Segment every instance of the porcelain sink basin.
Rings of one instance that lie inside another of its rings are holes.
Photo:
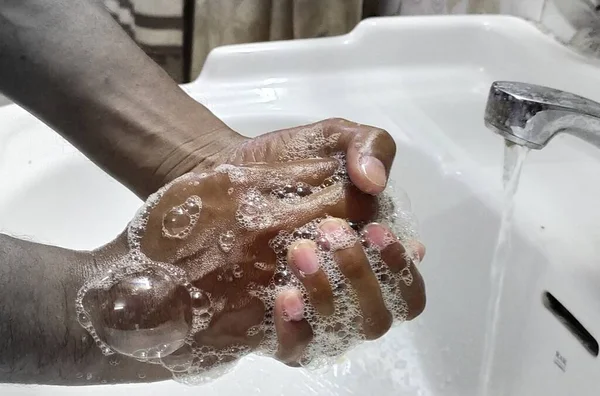
[[[422,269],[427,284],[428,304],[425,313],[413,322],[397,327],[382,339],[358,347],[327,372],[311,372],[285,367],[272,360],[251,356],[241,361],[233,372],[198,390],[169,381],[156,384],[110,387],[112,396],[162,395],[166,393],[216,395],[357,395],[362,394],[476,396],[483,347],[490,282],[490,267],[502,212],[503,141],[484,127],[483,114],[488,89],[494,80],[515,80],[552,86],[600,101],[600,66],[563,47],[523,20],[507,17],[478,16],[373,19],[362,22],[350,35],[326,39],[225,47],[213,51],[199,79],[183,88],[241,132],[250,135],[336,116],[386,128],[398,142],[398,155],[391,177],[411,198],[428,251]],[[600,384],[596,379],[600,363],[542,303],[543,292],[550,291],[596,339],[600,339],[600,251],[600,152],[579,141],[561,136],[542,151],[530,153],[517,196],[514,241],[508,266],[490,395],[565,395],[577,384],[579,396],[597,395]],[[107,242],[123,228],[141,202],[54,133],[17,106],[0,107],[0,231],[66,247],[88,249]],[[68,388],[0,386],[0,395],[104,395],[107,387]]]

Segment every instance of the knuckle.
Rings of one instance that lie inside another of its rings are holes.
[[[325,120],[325,123],[332,125],[342,125],[350,123],[350,121],[344,118],[338,117],[333,117]]]
[[[348,133],[348,132],[356,134],[360,130],[356,127],[359,125],[351,121],[343,118],[337,117],[329,118],[321,122],[328,133],[341,132]]]
[[[361,260],[356,257],[349,255],[340,260],[339,266],[341,270],[347,278],[354,279],[358,279],[363,277],[367,274],[367,269],[365,263]]]

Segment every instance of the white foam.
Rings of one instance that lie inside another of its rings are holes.
[[[304,317],[312,327],[314,336],[304,351],[301,363],[310,368],[324,366],[364,340],[364,325],[372,319],[361,312],[356,294],[334,259],[335,252],[361,243],[361,235],[346,228],[323,237],[318,230],[322,219],[316,219],[291,232],[281,232],[268,244],[277,256],[276,263],[256,262],[252,266],[259,271],[275,271],[268,287],[252,284],[248,286],[248,293],[260,299],[265,306],[265,315],[261,324],[249,328],[245,334],[252,336],[262,333],[263,338],[255,352],[273,357],[278,347],[273,318],[275,297],[281,292],[294,287],[301,291],[305,306]],[[117,350],[99,336],[89,313],[93,307],[85,307],[85,296],[91,290],[108,290],[129,277],[149,270],[160,271],[189,293],[192,319],[188,331],[178,349],[164,348],[165,341],[154,347],[136,351],[135,358],[150,364],[159,364],[172,371],[175,379],[188,384],[203,383],[228,371],[238,359],[251,351],[247,346],[235,345],[218,350],[209,346],[196,344],[194,335],[209,327],[213,316],[225,309],[226,299],[213,297],[207,292],[192,285],[193,270],[151,260],[140,249],[140,243],[146,228],[149,214],[154,210],[168,189],[176,183],[184,182],[191,186],[200,186],[202,178],[211,176],[187,174],[170,183],[151,196],[135,216],[128,229],[129,253],[96,278],[87,280],[80,290],[76,301],[78,320],[106,355],[114,354]],[[211,237],[219,248],[210,259],[221,264],[216,280],[230,282],[244,277],[244,269],[231,258],[240,232],[259,232],[284,220],[288,211],[307,197],[327,189],[338,192],[327,196],[330,201],[322,203],[331,205],[343,197],[343,188],[333,189],[329,187],[349,183],[343,156],[339,155],[340,168],[318,186],[301,183],[290,183],[280,172],[227,165],[219,166],[214,172],[226,174],[233,185],[254,185],[239,193],[231,186],[227,191],[228,198],[237,200],[236,219],[239,229],[220,231]],[[408,307],[400,292],[400,282],[408,286],[414,281],[410,265],[418,261],[416,251],[410,242],[417,239],[416,224],[406,198],[395,203],[390,186],[379,199],[379,211],[377,221],[388,226],[394,234],[385,235],[384,245],[400,240],[405,246],[408,266],[398,273],[393,273],[382,260],[379,249],[368,246],[362,248],[379,282],[384,302],[397,323],[404,321],[408,314]],[[335,313],[329,316],[321,315],[310,303],[308,291],[287,266],[287,248],[298,239],[313,239],[320,248],[317,253],[320,266],[328,277],[334,297]],[[170,239],[185,239],[192,233],[198,222],[202,208],[202,198],[191,194],[182,204],[173,207],[163,217],[163,236]],[[335,147],[340,135],[325,137],[321,126],[316,126],[299,132],[282,156],[284,160],[318,157],[324,147]],[[278,183],[270,194],[265,194],[263,188]],[[254,172],[260,172],[260,184]],[[207,268],[212,263],[203,263]]]

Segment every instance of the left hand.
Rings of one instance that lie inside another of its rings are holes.
[[[228,162],[239,164],[250,162],[274,162],[305,159],[317,157],[323,158],[338,153],[344,154],[346,158],[348,174],[353,184],[365,193],[376,195],[382,192],[386,185],[389,174],[396,152],[396,146],[394,140],[388,132],[382,129],[370,126],[358,124],[344,119],[332,118],[312,124],[273,132],[262,135],[243,143],[237,148]]]
[[[358,124],[341,118],[334,118],[307,125],[272,132],[253,138],[246,138],[227,128],[213,134],[212,140],[222,140],[217,151],[211,154],[192,152],[163,172],[163,185],[190,171],[199,173],[209,171],[219,165],[226,163],[238,165],[249,163],[264,162],[269,163],[320,157],[325,158],[337,153],[345,154],[347,164],[347,170],[351,181],[358,189],[367,194],[376,195],[384,191],[396,151],[395,141],[388,132],[379,128]]]

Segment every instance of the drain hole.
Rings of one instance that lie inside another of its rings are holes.
[[[542,297],[544,306],[557,318],[561,321],[561,322],[580,342],[587,351],[595,357],[597,357],[599,353],[599,345],[597,341],[574,316],[570,313],[568,309],[563,305],[550,293],[548,291],[544,292]]]

